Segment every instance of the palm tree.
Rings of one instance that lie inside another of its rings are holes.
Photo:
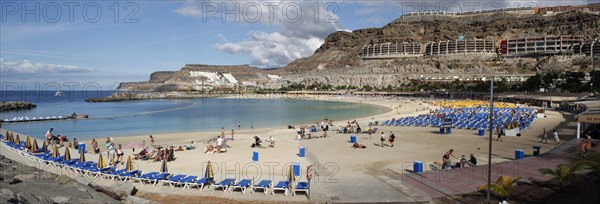
[[[516,183],[520,178],[514,178],[506,176],[500,176],[496,182],[491,184],[490,189],[493,194],[503,199],[504,200],[508,200],[508,198],[513,189],[513,188]],[[479,186],[479,190],[488,190],[488,185],[484,185],[480,187]]]
[[[579,176],[574,172],[578,169],[573,168],[572,166],[565,164],[559,164],[556,169],[545,168],[539,170],[541,174],[545,175],[549,175],[553,177],[550,179],[559,183],[558,189],[561,190],[564,186],[566,184],[576,179]]]
[[[600,183],[600,150],[596,149],[591,149],[586,152],[587,153],[579,154],[572,159],[571,164],[574,171],[585,170],[589,171],[589,175],[596,183]]]

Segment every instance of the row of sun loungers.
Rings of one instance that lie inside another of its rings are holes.
[[[200,178],[196,176],[181,174],[174,175],[164,172],[153,172],[145,173],[140,170],[135,170],[129,171],[126,169],[118,169],[115,167],[98,168],[98,164],[92,161],[81,162],[79,158],[66,160],[64,156],[53,157],[51,153],[41,153],[33,154],[27,151],[23,151],[25,142],[21,142],[19,146],[12,142],[4,141],[3,144],[10,149],[26,157],[45,165],[67,170],[96,178],[98,177],[115,181],[130,182],[138,182],[142,184],[147,184],[163,186],[168,185],[173,188],[178,187],[185,189],[189,189],[197,188],[201,190],[209,186],[211,191],[221,190],[224,192],[231,192],[239,190],[243,195],[249,188],[252,194],[257,191],[261,191],[266,195],[270,189],[272,196],[275,192],[283,191],[284,196],[290,193],[295,197],[296,192],[303,192],[308,193],[309,187],[308,182],[296,182],[294,186],[290,185],[288,181],[280,181],[275,186],[271,180],[262,180],[256,184],[252,179],[246,179],[238,180],[231,178],[227,178],[219,182],[215,182],[213,178]],[[0,139],[4,137],[0,133]]]

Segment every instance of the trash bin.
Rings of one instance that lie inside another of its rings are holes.
[[[445,134],[445,128],[440,128],[439,133],[441,134]]]
[[[292,164],[293,168],[293,170],[294,176],[299,177],[300,175],[300,164],[296,162]]]
[[[479,137],[480,136],[484,136],[485,134],[485,129],[479,129],[478,132]]]
[[[413,172],[416,173],[422,173],[423,171],[423,163],[420,161],[414,161],[413,166]]]
[[[515,152],[515,158],[516,160],[521,159],[525,158],[524,157],[524,151],[519,149],[516,149]]]
[[[449,127],[447,128],[446,129],[446,134],[451,134],[451,129],[453,128]]]
[[[78,151],[81,152],[86,153],[86,147],[85,143],[79,143],[78,146]]]
[[[541,148],[541,146],[533,146],[533,150],[534,148],[533,152],[533,156],[539,156]]]
[[[253,150],[253,154],[252,159],[254,161],[258,161],[259,155],[258,151],[255,150],[254,152]]]
[[[351,135],[350,140],[351,143],[356,143],[356,135]]]
[[[299,157],[305,157],[305,147],[301,146],[299,149]]]

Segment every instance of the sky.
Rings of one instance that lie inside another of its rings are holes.
[[[111,90],[116,88],[119,82],[147,80],[153,71],[177,71],[186,64],[234,65],[248,64],[262,68],[282,67],[296,59],[311,56],[329,34],[338,31],[350,32],[357,29],[383,26],[407,12],[429,10],[463,11],[510,7],[531,6],[576,5],[596,3],[600,0],[576,0],[564,1],[542,0],[501,0],[467,1],[463,0],[389,1],[383,0],[337,1],[305,0],[301,1],[257,0],[229,1],[177,1],[173,0],[123,1],[116,0],[92,1],[1,1],[0,2],[0,90],[56,90],[56,84],[65,89],[80,90],[92,88],[99,90]]]

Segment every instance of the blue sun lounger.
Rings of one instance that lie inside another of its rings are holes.
[[[166,180],[172,175],[169,173],[161,173],[157,175],[156,175],[149,179],[146,180],[154,184],[152,185],[155,186],[159,181],[163,180]]]
[[[162,185],[167,184],[168,184],[172,187],[173,187],[172,183],[176,183],[180,181],[182,179],[188,176],[189,175],[179,174],[171,177],[167,180],[161,180]]]
[[[142,175],[143,171],[139,170],[134,170],[134,171],[122,173],[123,174],[119,174],[117,178],[120,179],[121,179],[125,182],[129,179],[130,179],[134,177],[138,177]]]
[[[294,192],[292,192],[292,196],[295,196],[296,192],[303,192],[308,193],[308,192],[310,188],[308,182],[297,182],[297,183],[294,189]]]
[[[269,188],[271,188],[272,182],[271,180],[263,180],[256,184],[251,186],[251,193],[253,193],[258,189],[262,189],[265,195],[267,194]]]
[[[251,185],[252,181],[251,179],[244,179],[239,182],[236,183],[229,186],[229,191],[232,192],[236,189],[240,189],[243,194],[245,194],[245,190]]]
[[[231,184],[235,182],[235,179],[229,178],[227,178],[222,181],[218,183],[211,185],[212,189],[212,191],[214,191],[218,188],[222,188],[224,192],[226,192]]]
[[[212,182],[215,180],[212,178],[203,178],[199,179],[195,182],[189,182],[185,184],[184,189],[188,187],[192,188],[192,187],[196,186],[200,188],[198,189],[201,190],[207,185],[212,184]]]
[[[189,183],[191,183],[196,182],[197,176],[188,176],[186,177],[181,179],[177,182],[169,183],[173,188],[177,186],[183,186],[185,189],[185,186]]]
[[[276,184],[276,185],[272,187],[272,196],[275,192],[275,190],[282,190],[284,191],[284,195],[287,196],[288,191],[289,187],[289,183],[286,181],[281,181]]]

